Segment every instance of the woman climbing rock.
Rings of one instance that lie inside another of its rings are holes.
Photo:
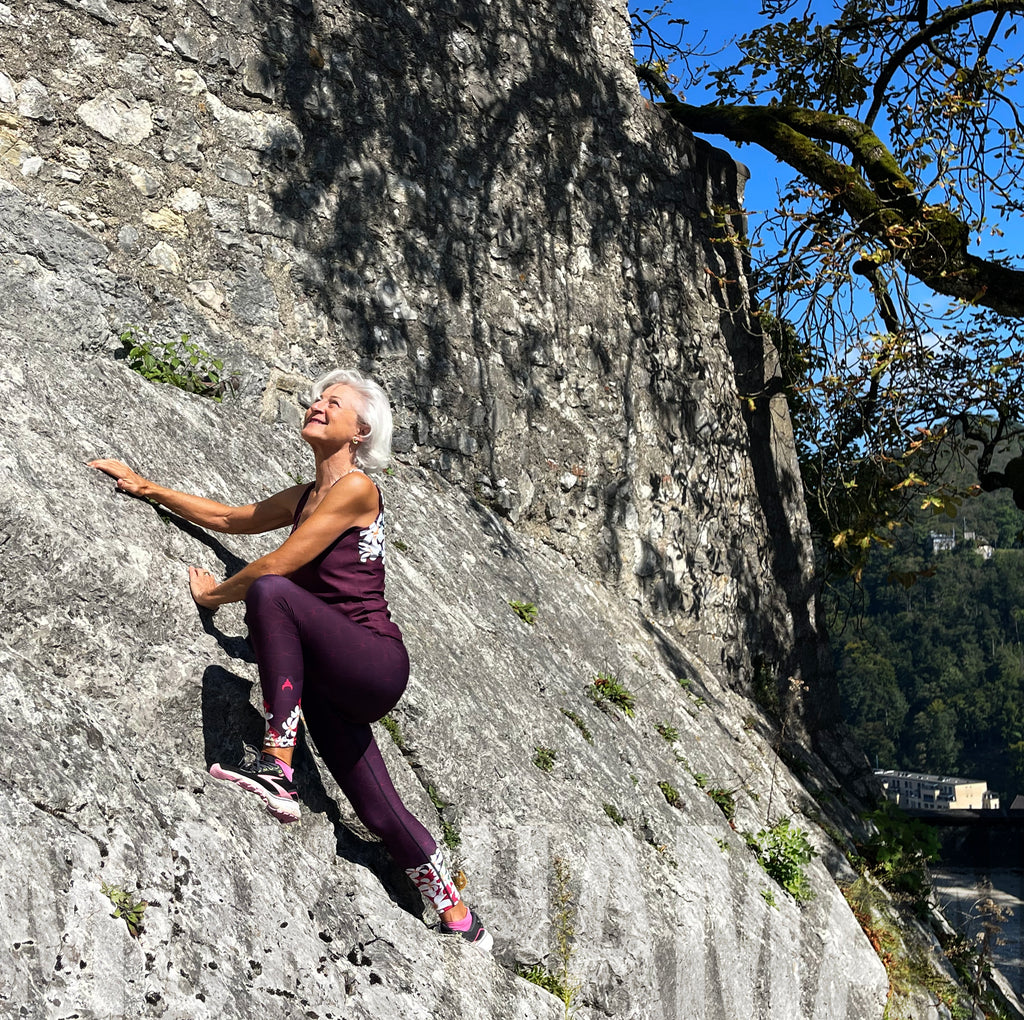
[[[237,765],[213,764],[210,773],[260,797],[271,814],[283,822],[297,821],[300,811],[291,767],[301,714],[326,764],[364,824],[378,836],[440,916],[439,933],[464,940],[484,952],[492,949],[493,938],[460,898],[434,838],[400,801],[369,726],[394,708],[408,684],[409,661],[400,630],[391,619],[385,596],[383,497],[368,473],[385,467],[390,457],[392,418],[387,396],[377,383],[358,372],[337,370],[319,379],[300,434],[315,456],[315,479],[310,485],[295,485],[259,502],[237,508],[154,484],[117,460],[99,459],[89,464],[115,478],[118,490],[155,501],[185,519],[215,532],[252,534],[291,526],[288,538],[277,548],[221,582],[205,570],[189,567],[190,590],[197,605],[212,610],[228,602],[245,601],[250,641],[258,661],[266,724],[262,749],[246,745]]]

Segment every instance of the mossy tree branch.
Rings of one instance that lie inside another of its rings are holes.
[[[694,106],[684,103],[667,91],[646,68],[637,68],[637,75],[661,95],[660,109],[677,122],[695,132],[720,135],[738,143],[756,143],[828,193],[855,222],[860,233],[880,246],[872,258],[878,262],[899,262],[907,272],[939,294],[989,308],[1003,315],[1024,318],[1024,272],[968,252],[969,226],[948,207],[924,203],[916,193],[915,186],[879,137],[865,124],[851,116],[783,106],[712,105]],[[840,146],[850,155],[849,164],[835,157],[822,143]]]

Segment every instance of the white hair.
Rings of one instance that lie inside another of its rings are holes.
[[[335,385],[349,386],[359,397],[357,412],[359,422],[369,428],[364,438],[357,446],[354,455],[355,465],[367,472],[379,471],[386,466],[390,458],[393,427],[393,418],[388,398],[382,387],[371,378],[356,370],[333,370],[314,382],[311,393],[313,402],[320,399],[326,389]]]

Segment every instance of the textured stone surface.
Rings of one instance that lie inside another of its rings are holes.
[[[613,4],[343,4],[27,2],[0,13],[0,541],[6,562],[0,582],[0,771],[9,795],[0,897],[0,1010],[23,1016],[563,1017],[562,1003],[514,974],[516,964],[556,966],[555,858],[570,874],[581,1017],[862,1020],[883,1013],[885,974],[824,865],[842,870],[811,799],[839,785],[820,761],[799,782],[774,755],[779,734],[747,697],[755,674],[807,684],[810,720],[829,718],[831,697],[808,593],[806,534],[784,405],[741,401],[765,382],[764,350],[744,333],[745,283],[737,246],[720,240],[738,205],[738,168],[685,135],[665,131],[635,90],[624,11]],[[396,713],[406,753],[379,734],[400,790],[433,829],[456,826],[471,896],[499,938],[494,962],[432,937],[406,881],[359,829],[312,752],[301,763],[304,823],[286,829],[205,770],[261,728],[239,607],[201,620],[186,593],[186,564],[230,572],[272,540],[208,537],[114,491],[85,461],[117,455],[167,483],[237,502],[267,495],[308,471],[294,431],[304,381],[334,363],[359,363],[386,382],[397,406],[397,472],[383,483],[391,517],[390,596],[415,661],[411,688]],[[695,778],[736,791],[739,830],[793,813],[824,853],[810,868],[817,899],[801,908],[776,888],[777,909],[763,899],[769,881]],[[224,404],[145,381],[125,367],[117,337],[130,324],[163,341],[184,333],[237,374]],[[598,671],[614,673],[637,697],[635,720],[603,713],[583,693]],[[126,887],[150,903],[139,940],[111,915],[101,883]],[[537,603],[537,624],[528,628],[507,606],[510,599]],[[550,773],[533,764],[538,746],[556,752]],[[668,805],[658,783],[677,788],[681,806]],[[671,745],[654,728],[662,723],[680,732]]]

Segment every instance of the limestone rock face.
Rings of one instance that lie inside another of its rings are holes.
[[[806,724],[828,722],[832,703],[810,596],[806,530],[784,404],[746,401],[771,375],[763,344],[747,334],[744,266],[728,236],[739,220],[740,171],[732,162],[661,123],[635,89],[624,9],[615,4],[149,2],[0,3],[0,608],[0,770],[8,796],[0,893],[0,1015],[30,1017],[562,1018],[565,1004],[516,972],[539,965],[569,981],[579,1017],[861,1020],[882,1016],[886,975],[828,871],[842,872],[813,800],[839,783],[816,758],[800,781],[778,760],[779,727],[748,698],[756,676],[806,694]],[[295,427],[307,381],[338,363],[369,369],[390,389],[397,419],[395,472],[380,479],[389,513],[389,596],[414,660],[411,687],[379,739],[403,798],[449,846],[498,945],[491,960],[431,934],[410,884],[359,826],[311,746],[299,757],[303,823],[286,828],[205,770],[261,733],[258,684],[239,606],[201,617],[187,595],[187,564],[229,574],[276,539],[211,536],[116,492],[86,461],[114,455],[170,486],[245,503],[310,476]],[[823,856],[808,867],[816,898],[800,907],[760,869],[739,833],[763,828],[771,815],[804,827]],[[190,393],[131,371],[122,336],[161,350],[184,335],[202,365],[224,361],[222,383],[203,377]],[[634,717],[592,699],[598,674],[614,676],[635,698]],[[137,934],[112,909],[117,890],[146,905]],[[735,830],[705,791],[717,788],[736,798]],[[524,623],[509,602],[534,603],[536,622]]]

